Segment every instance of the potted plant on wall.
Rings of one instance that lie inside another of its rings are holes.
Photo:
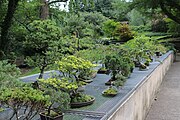
[[[61,76],[66,77],[68,77],[77,82],[77,84],[80,80],[80,78],[83,79],[83,77],[86,77],[94,72],[92,72],[93,70],[91,69],[97,65],[91,63],[90,61],[82,59],[83,58],[78,58],[75,56],[68,56],[63,58],[62,57],[61,61],[56,62],[57,66],[57,69],[62,73],[64,74]]]
[[[109,87],[107,88],[109,89],[104,90],[102,93],[103,96],[112,97],[116,96],[118,93],[118,92],[117,88],[116,88],[112,86],[111,86]]]
[[[50,97],[48,95],[44,95],[44,94],[42,91],[38,90],[36,90],[28,86],[23,86],[19,87],[7,88],[2,88],[0,92],[0,104],[3,106],[8,107],[13,111],[12,116],[8,119],[25,120],[30,120],[34,118],[35,116],[36,115],[44,109],[45,109],[45,107],[49,105],[49,101]],[[23,111],[22,113],[19,111]]]
[[[44,93],[45,95],[49,95],[51,97],[49,101],[50,103],[47,108],[46,111],[40,113],[40,116],[41,120],[63,120],[64,111],[68,109],[70,104],[70,97],[68,93],[64,92],[58,88],[60,87],[56,85],[61,84],[56,80],[56,82],[54,82],[52,81],[56,79],[55,78],[50,78],[46,80],[42,79],[38,80],[40,81],[40,89],[45,92]]]
[[[77,85],[77,89],[75,89],[70,92],[71,102],[71,107],[80,107],[92,104],[95,100],[96,99],[92,96],[84,94],[78,92],[78,88],[79,88],[81,84],[80,85],[81,80],[80,77],[82,72],[91,70],[93,66],[94,67],[97,66],[93,64],[89,61],[85,60],[81,58],[78,58],[74,56],[68,56],[63,58],[61,59],[63,60],[56,62],[58,69],[62,74],[61,79],[63,78],[67,78],[69,79],[68,82],[73,83]]]
[[[148,66],[143,63],[141,63],[139,67],[140,72],[141,71],[145,71],[149,69]]]
[[[106,82],[105,84],[107,85],[111,85],[111,84],[119,79],[120,81],[119,76],[121,75],[122,77],[122,71],[125,70],[124,65],[125,67],[125,61],[123,61],[123,59],[117,55],[108,55],[107,57],[106,55],[105,63],[106,67],[111,70],[111,79]],[[127,72],[128,74],[130,73],[130,69],[126,69],[128,70]],[[124,72],[125,74],[125,71]]]

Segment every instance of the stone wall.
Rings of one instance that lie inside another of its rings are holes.
[[[153,72],[151,72],[137,88],[132,93],[116,110],[109,118],[108,116],[108,120],[144,120],[146,115],[149,110],[151,105],[160,86],[165,75],[173,62],[174,56],[172,52],[171,52],[163,59],[161,64],[160,64],[155,68]]]

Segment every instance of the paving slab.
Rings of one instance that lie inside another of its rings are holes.
[[[164,78],[164,79],[158,93],[157,94],[155,99],[145,120],[180,120],[180,55],[178,54],[176,58],[176,60],[172,65],[168,72]]]

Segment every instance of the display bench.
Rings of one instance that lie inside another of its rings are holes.
[[[110,75],[101,74],[97,74],[92,83],[88,84],[85,88],[85,93],[86,93],[95,97],[95,101],[92,105],[80,108],[72,109],[66,111],[65,115],[63,120],[144,120],[145,117],[147,113],[160,86],[164,77],[172,63],[174,59],[174,55],[172,51],[171,51],[158,58],[151,63],[150,64],[149,69],[146,71],[141,71],[140,72],[138,68],[135,68],[133,72],[130,77],[131,78],[128,78],[124,86],[119,88],[118,89],[118,94],[114,97],[108,97],[102,96],[102,94],[103,90],[107,88],[104,83],[110,79]],[[22,77],[21,80],[25,82],[35,82],[38,75],[37,74],[35,75],[28,76],[26,77]],[[9,117],[11,113],[11,111],[12,110],[8,109],[0,113],[0,119],[4,120],[8,118]],[[51,72],[56,72],[58,73],[58,71],[50,71],[50,72],[46,72],[44,76],[49,77]],[[39,116],[35,116],[34,120],[39,120]]]

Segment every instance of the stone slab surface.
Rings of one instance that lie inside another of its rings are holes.
[[[166,75],[159,90],[150,110],[145,120],[180,120],[180,54],[178,54],[176,58],[176,62],[173,63],[172,66]]]

